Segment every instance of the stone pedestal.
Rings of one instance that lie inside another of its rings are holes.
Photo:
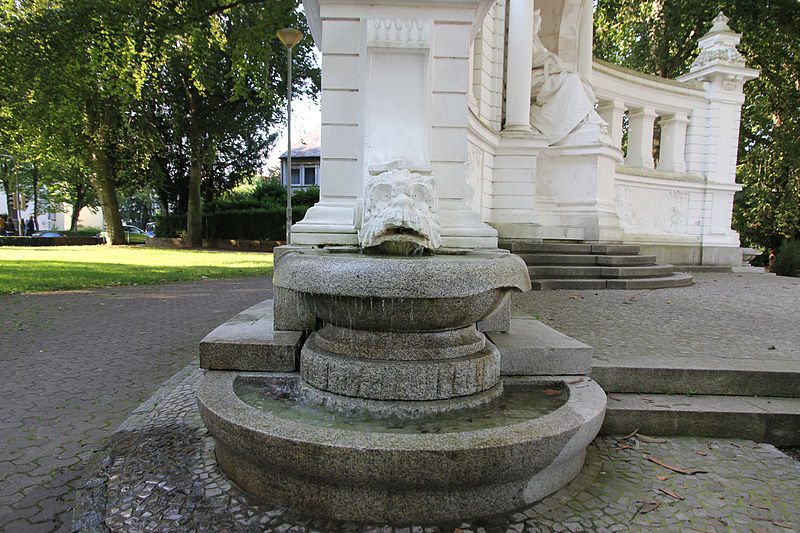
[[[439,195],[442,247],[496,248],[498,234],[467,206],[466,161],[467,118],[471,45],[479,24],[492,4],[490,0],[431,1],[403,4],[385,1],[306,0],[304,4],[315,41],[322,53],[321,199],[292,230],[294,244],[358,244],[355,215],[364,188],[364,179],[372,169],[394,164],[400,168],[429,170],[436,181]]]

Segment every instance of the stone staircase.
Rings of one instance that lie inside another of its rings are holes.
[[[539,242],[501,241],[499,246],[517,254],[527,263],[533,290],[564,289],[652,289],[692,285],[693,279],[690,274],[675,272],[673,265],[657,265],[655,255],[639,255],[639,246],[612,243],[556,242]]]
[[[608,393],[608,404],[602,431],[608,434],[627,434],[637,429],[643,434],[664,436],[683,435],[723,438],[739,438],[785,446],[800,446],[800,371],[795,362],[755,361],[750,364],[718,357],[688,362],[683,358],[663,358],[657,361],[624,363],[618,361],[613,364],[595,362],[591,375]]]

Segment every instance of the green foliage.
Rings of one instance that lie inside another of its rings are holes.
[[[738,50],[745,56],[749,67],[761,69],[760,77],[745,84],[745,102],[742,109],[738,155],[737,180],[744,188],[734,199],[733,228],[739,232],[745,245],[774,251],[786,238],[800,238],[800,23],[800,3],[796,0],[780,0],[765,2],[727,0],[716,2],[701,0],[598,0],[596,4],[594,50],[596,57],[636,70],[671,78],[686,72],[697,53],[697,40],[709,30],[710,22],[721,8],[729,18],[731,28],[743,35]]]
[[[285,239],[286,232],[285,228],[286,212],[285,206],[277,205],[269,205],[226,210],[221,210],[203,214],[203,238],[270,240],[281,241]],[[156,226],[155,233],[156,237],[165,237],[174,238],[180,236],[186,225],[186,215],[176,214],[156,215]],[[302,219],[308,208],[307,206],[293,206],[292,213],[294,223]]]
[[[319,201],[320,191],[318,186],[314,185],[306,188],[293,191],[292,200],[292,205],[311,207]]]
[[[791,239],[784,242],[781,246],[776,257],[773,265],[771,271],[778,275],[785,276],[800,277],[800,240]]]

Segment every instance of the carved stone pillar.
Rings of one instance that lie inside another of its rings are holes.
[[[507,61],[506,118],[504,129],[510,131],[531,132],[530,117],[533,23],[534,4],[533,0],[510,0],[509,9],[509,17]]]
[[[653,108],[649,107],[645,107],[636,110],[632,110],[629,114],[628,148],[626,160],[626,165],[652,169],[654,168],[654,161],[652,153],[653,149],[653,131],[656,114]]]
[[[661,123],[661,135],[660,156],[657,168],[663,171],[682,173],[686,172],[685,150],[686,132],[688,121],[688,116],[684,113],[677,113],[667,117],[663,117]]]
[[[621,144],[623,132],[623,119],[626,108],[624,103],[621,99],[615,98],[614,100],[599,103],[597,110],[598,114],[608,123],[608,132],[613,142],[614,147],[621,148]]]

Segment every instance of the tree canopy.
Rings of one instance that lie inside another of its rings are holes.
[[[800,23],[800,3],[796,0],[775,0],[767,2],[748,0],[709,2],[702,0],[598,0],[596,4],[594,53],[597,57],[627,67],[668,78],[687,72],[697,53],[697,40],[708,31],[712,18],[722,9],[729,18],[731,28],[743,35],[738,49],[747,59],[748,66],[762,70],[760,77],[745,84],[745,103],[742,110],[737,177],[744,188],[736,197],[734,208],[734,229],[740,232],[744,244],[775,250],[784,239],[800,237]]]
[[[270,126],[283,119],[286,51],[274,35],[277,29],[293,25],[308,34],[296,0],[168,0],[40,0],[3,3],[0,9],[0,142],[3,150],[16,151],[18,159],[31,160],[49,153],[64,167],[90,170],[87,175],[102,207],[110,242],[124,243],[118,198],[120,187],[129,194],[139,188],[155,189],[161,197],[162,208],[177,207],[199,212],[203,187],[209,198],[259,168],[272,140],[268,133]],[[319,72],[311,52],[312,42],[309,35],[295,47],[296,88],[314,94],[319,84]],[[190,220],[189,235],[196,241],[201,236]],[[31,153],[21,153],[20,146],[32,147]],[[61,175],[77,177],[78,173],[66,171]]]

